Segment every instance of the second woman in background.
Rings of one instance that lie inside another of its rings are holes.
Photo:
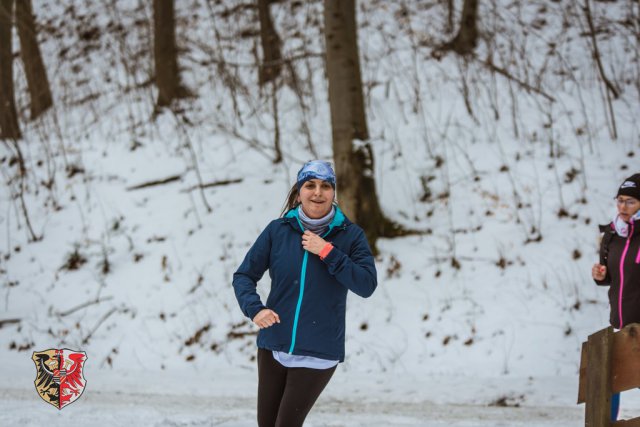
[[[617,213],[612,222],[604,226],[600,226],[600,230],[603,234],[600,250],[600,261],[592,266],[592,277],[598,285],[609,286],[608,292],[610,307],[610,324],[618,330],[631,323],[640,323],[640,172],[625,180],[619,187],[616,197]],[[616,421],[619,409],[620,393],[612,395],[611,408],[611,420]]]

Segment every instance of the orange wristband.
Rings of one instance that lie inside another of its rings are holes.
[[[319,253],[319,256],[321,260],[325,260],[323,259],[330,253],[333,248],[333,246],[331,243],[327,243],[322,249]]]

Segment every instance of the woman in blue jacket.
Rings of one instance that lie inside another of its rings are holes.
[[[260,329],[257,340],[258,352],[258,426],[301,426],[316,400],[345,356],[345,314],[347,293],[349,289],[361,297],[370,297],[377,286],[375,263],[364,233],[360,227],[350,222],[335,203],[335,174],[329,163],[315,160],[304,164],[289,195],[284,215],[270,223],[254,243],[233,277],[234,290],[241,309]],[[271,280],[271,288],[265,305],[256,291],[257,283],[268,269]]]

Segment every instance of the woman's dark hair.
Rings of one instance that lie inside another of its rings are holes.
[[[297,183],[294,183],[289,192],[284,204],[283,209],[280,215],[282,217],[290,210],[298,206],[299,202],[297,201],[298,191]]]

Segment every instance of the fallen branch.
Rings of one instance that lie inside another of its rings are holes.
[[[14,324],[22,322],[21,321],[21,319],[4,319],[0,320],[0,329],[6,325]]]
[[[85,308],[91,305],[98,304],[101,302],[106,301],[113,299],[113,298],[114,297],[110,296],[102,299],[97,298],[94,300],[88,301],[70,309],[63,312],[58,312],[54,314],[59,317],[63,317],[73,313],[83,308]]]
[[[137,190],[139,189],[162,185],[177,181],[181,179],[183,175],[175,175],[164,179],[156,180],[147,182],[129,187],[126,188],[127,191]]]
[[[246,336],[250,336],[257,335],[258,331],[231,331],[227,333],[227,339],[240,339],[245,337]]]
[[[209,183],[205,183],[187,188],[188,189],[181,190],[181,192],[189,192],[198,189],[204,189],[212,187],[229,185],[239,183],[243,181],[242,177],[237,179],[225,180],[211,182]]]
[[[201,185],[201,188],[207,188],[216,186],[220,186],[234,184],[242,182],[243,181],[242,177],[237,179],[227,180],[218,181]]]

